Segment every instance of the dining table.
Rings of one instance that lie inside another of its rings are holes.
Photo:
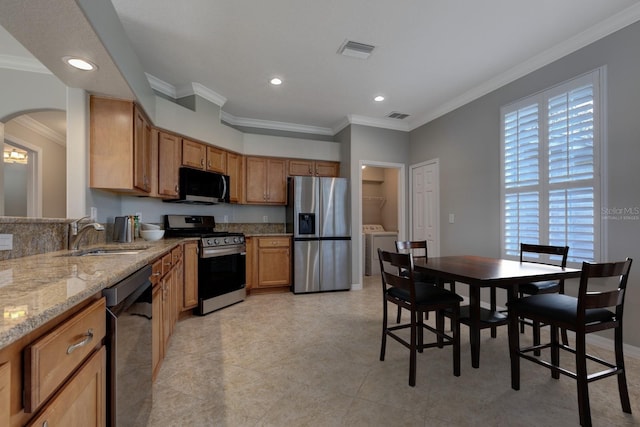
[[[522,262],[513,260],[467,255],[424,258],[415,258],[414,263],[414,269],[435,278],[440,285],[446,282],[459,282],[469,285],[469,305],[461,307],[460,322],[469,327],[472,366],[478,369],[480,356],[480,333],[482,329],[506,325],[509,321],[508,316],[497,310],[493,300],[490,310],[481,306],[481,288],[501,288],[507,290],[507,301],[514,301],[518,296],[518,285],[539,281],[568,279],[580,277],[581,269],[570,268],[532,262]]]

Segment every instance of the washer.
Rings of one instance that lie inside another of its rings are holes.
[[[380,274],[380,269],[377,251],[378,248],[391,252],[396,252],[395,246],[395,242],[398,238],[398,231],[385,231],[382,225],[378,224],[365,224],[363,227],[365,258],[364,256],[365,266],[365,275],[375,275]]]

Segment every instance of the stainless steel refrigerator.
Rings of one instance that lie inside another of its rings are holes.
[[[286,216],[287,232],[293,233],[293,293],[302,293],[343,290],[351,289],[351,237],[349,193],[348,180],[344,178],[302,177],[291,177],[288,183],[288,203]]]

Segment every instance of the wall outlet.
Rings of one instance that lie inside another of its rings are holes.
[[[269,221],[268,216],[266,215],[264,216],[263,217],[263,222],[266,223]]]
[[[452,224],[455,222],[455,214],[451,213],[449,215],[449,223]]]
[[[223,221],[224,223],[228,223],[229,222],[229,218],[228,215],[224,215],[223,217]]]
[[[90,217],[92,222],[97,222],[97,208],[95,207],[91,207],[90,210]]]
[[[13,248],[13,235],[11,234],[0,234],[0,251],[7,250],[12,250]]]

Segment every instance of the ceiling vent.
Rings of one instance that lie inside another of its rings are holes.
[[[385,117],[402,120],[410,116],[408,114],[396,112],[391,112]]]
[[[337,53],[347,56],[363,59],[367,59],[371,54],[375,47],[375,46],[348,40],[341,45]]]

